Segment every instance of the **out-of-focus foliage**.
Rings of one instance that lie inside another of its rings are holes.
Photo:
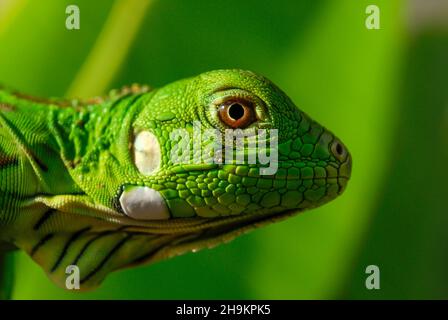
[[[405,66],[400,87],[396,89],[400,93],[398,103],[400,116],[395,124],[392,148],[386,150],[391,156],[378,201],[372,208],[372,219],[368,235],[361,244],[362,248],[359,259],[352,269],[352,280],[347,282],[349,297],[364,298],[375,297],[385,299],[448,299],[448,276],[445,272],[448,268],[448,211],[447,206],[448,186],[448,89],[448,33],[424,32],[408,46],[408,53],[404,58]],[[372,263],[381,266],[382,276],[382,286],[380,291],[372,293],[365,290],[362,281],[365,277],[362,267]]]
[[[354,159],[353,176],[345,195],[330,204],[281,223],[264,228],[215,249],[187,255],[153,265],[118,272],[109,277],[99,290],[89,293],[71,293],[55,287],[35,264],[22,253],[15,254],[16,276],[13,298],[78,298],[156,298],[160,299],[229,298],[291,299],[308,298],[385,298],[446,297],[446,235],[446,175],[448,127],[447,66],[447,35],[425,36],[408,34],[405,23],[406,4],[401,1],[378,0],[374,2],[381,10],[381,30],[369,30],[365,28],[366,8],[372,2],[367,0],[315,1],[290,1],[244,0],[210,1],[154,0],[148,6],[135,36],[124,31],[109,43],[98,40],[106,27],[110,30],[123,24],[124,15],[111,15],[116,6],[110,1],[50,1],[0,0],[0,81],[29,93],[45,96],[60,96],[76,93],[80,81],[105,84],[104,90],[135,82],[146,83],[157,86],[208,70],[220,68],[244,68],[263,74],[279,85],[303,110],[336,133],[347,145]],[[365,289],[365,267],[374,263],[381,268],[381,290],[374,292]],[[81,30],[71,31],[65,29],[65,9],[68,4],[77,4],[81,12]],[[112,55],[114,64],[108,72],[86,72],[86,61],[109,61]],[[127,42],[121,58],[113,48],[121,44],[120,40]],[[121,10],[126,11],[126,1],[121,1]]]

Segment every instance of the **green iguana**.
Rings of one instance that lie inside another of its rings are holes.
[[[66,268],[73,265],[79,267],[81,290],[97,287],[109,272],[122,268],[156,261],[228,241],[247,231],[321,205],[335,198],[343,192],[351,173],[351,158],[345,146],[330,132],[299,110],[281,90],[268,80],[249,71],[237,70],[216,70],[169,84],[159,89],[133,86],[102,99],[75,101],[37,99],[5,89],[0,90],[0,241],[25,251],[41,266],[55,283],[64,288],[66,281]]]

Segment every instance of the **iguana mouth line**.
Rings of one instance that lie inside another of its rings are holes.
[[[271,213],[251,214],[245,214],[237,216],[210,218],[202,218],[198,217],[190,218],[180,218],[162,221],[156,226],[150,221],[148,221],[148,226],[140,225],[142,224],[134,225],[131,224],[124,227],[127,230],[131,230],[136,232],[164,234],[177,233],[186,233],[195,232],[206,229],[220,227],[226,225],[231,225],[254,220],[254,221],[275,216],[281,216],[284,212],[269,212]],[[298,211],[304,211],[298,208],[293,210],[288,210],[293,212]]]
[[[290,177],[284,176],[285,177],[280,177],[273,175],[269,175],[249,176],[238,176],[242,178],[247,177],[257,179],[288,180],[319,180],[332,179],[343,178],[348,180],[351,177],[344,175],[329,176],[323,177],[308,177],[294,176]],[[200,168],[192,170],[181,172],[185,174],[186,174],[193,171],[204,171],[204,168]]]

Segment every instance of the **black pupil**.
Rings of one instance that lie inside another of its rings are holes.
[[[337,143],[336,148],[336,152],[340,155],[344,154],[343,153],[343,148],[341,144]]]
[[[229,115],[232,119],[237,120],[241,119],[244,115],[244,108],[241,104],[235,103],[229,107],[228,112]]]

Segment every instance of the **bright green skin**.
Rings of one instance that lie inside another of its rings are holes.
[[[72,264],[79,266],[81,273],[81,290],[97,286],[109,272],[127,266],[155,261],[229,240],[246,231],[310,208],[319,206],[335,198],[343,192],[351,172],[351,157],[335,136],[298,109],[284,93],[268,80],[253,73],[241,70],[219,70],[209,72],[144,93],[136,92],[114,97],[102,102],[82,104],[73,107],[61,106],[56,102],[37,102],[5,90],[0,92],[0,239],[26,251],[49,275],[59,286],[65,286],[65,268]],[[218,98],[243,96],[254,102],[259,119],[248,128],[278,129],[279,163],[276,175],[259,175],[260,164],[213,164],[173,165],[169,157],[172,144],[168,135],[176,128],[191,129],[193,121],[201,121],[203,128],[217,128],[223,132],[227,127],[218,118],[213,102]],[[134,185],[150,187],[160,192],[168,205],[171,218],[163,221],[142,221],[129,218],[122,212],[118,199],[124,187]],[[148,176],[141,174],[134,164],[132,152],[133,136],[143,130],[155,133],[162,150],[161,169]]]

